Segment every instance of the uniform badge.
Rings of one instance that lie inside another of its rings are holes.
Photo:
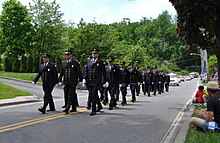
[[[47,70],[50,71],[50,69]]]

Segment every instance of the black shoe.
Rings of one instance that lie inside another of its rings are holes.
[[[43,114],[47,113],[46,112],[45,109],[39,108],[38,111],[39,111]]]
[[[77,110],[76,109],[72,109],[72,110],[69,111],[71,112],[77,112]]]
[[[131,102],[135,103],[134,102],[136,101],[132,99]]]
[[[103,108],[102,106],[100,107],[96,110],[96,112],[100,112]]]
[[[63,110],[63,112],[66,112],[64,113],[69,114],[69,112],[67,109]]]
[[[104,105],[108,104],[104,101],[101,103]]]
[[[156,96],[156,93],[152,94],[155,96]]]
[[[109,107],[109,110],[113,110],[113,107]]]
[[[161,94],[161,92],[157,93],[160,94]]]
[[[148,97],[150,97],[150,94],[148,94]]]
[[[63,107],[62,105],[62,108],[66,108],[65,104]]]
[[[139,94],[135,95],[138,96],[139,96]]]
[[[96,112],[93,112],[89,115],[92,116],[96,115]]]
[[[89,106],[85,107],[89,110],[91,109],[91,106]]]
[[[53,111],[57,111],[54,109],[51,109],[47,110],[47,112]]]
[[[120,104],[123,106],[125,106],[125,103],[123,102]]]

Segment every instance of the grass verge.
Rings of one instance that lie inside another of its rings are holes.
[[[211,132],[205,132],[199,131],[195,129],[193,129],[193,125],[191,123],[188,131],[188,132],[186,136],[185,141],[184,143],[220,143],[220,133],[213,132],[209,131]],[[199,117],[194,114],[191,116],[195,117]],[[196,107],[195,110],[198,110],[199,108],[200,107]],[[201,108],[205,108],[204,106]]]
[[[16,98],[14,97],[21,96],[30,96],[31,94],[15,88],[7,85],[0,82],[0,100],[3,99]]]
[[[22,73],[8,72],[0,71],[0,76],[4,77],[13,78],[19,79],[22,80],[27,80],[32,81],[34,78],[36,74],[37,73]]]

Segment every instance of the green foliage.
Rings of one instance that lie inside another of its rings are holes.
[[[8,56],[4,56],[3,63],[4,67],[3,65],[3,70],[6,71],[11,71],[12,69],[12,64],[10,63],[12,63],[9,57]]]
[[[27,59],[26,55],[22,56],[21,55],[20,66],[20,67],[19,71],[23,73],[27,71]]]
[[[62,40],[63,26],[64,26],[62,18],[63,14],[59,11],[60,7],[58,4],[56,4],[55,0],[54,1],[50,3],[45,0],[33,0],[34,5],[30,5],[30,9],[34,31],[32,35],[33,35],[33,40],[35,44],[33,45],[33,49],[35,49],[35,53],[40,54],[42,54],[46,52],[49,53],[56,50],[60,49],[62,46]]]
[[[28,14],[28,11],[25,6],[22,5],[19,1],[15,0],[9,0],[4,3],[3,2],[2,9],[3,7],[2,13],[0,16],[0,20],[1,38],[0,43],[1,41],[1,47],[2,51],[10,53],[11,55],[16,57],[20,55],[23,55],[27,49],[28,48],[30,47],[30,41],[31,23],[30,18]]]
[[[125,60],[128,66],[130,62],[135,62],[140,70],[144,70],[148,66],[153,67],[157,66],[159,69],[163,69],[169,71],[180,71],[192,65],[197,64],[200,59],[191,60],[183,63],[179,62],[189,58],[187,58],[186,53],[187,46],[181,42],[179,40],[176,34],[176,24],[167,11],[162,12],[156,19],[149,19],[145,17],[140,22],[131,22],[129,18],[125,18],[120,22],[109,24],[99,24],[94,21],[93,23],[86,23],[82,18],[77,24],[73,23],[64,24],[62,19],[63,15],[58,4],[54,1],[49,3],[45,0],[34,0],[28,12],[23,14],[26,16],[26,23],[32,23],[29,26],[29,30],[26,30],[26,40],[28,44],[24,45],[21,40],[20,46],[16,46],[17,49],[13,49],[13,46],[1,46],[4,47],[10,47],[13,52],[5,50],[8,48],[3,48],[4,52],[11,54],[10,58],[21,57],[19,71],[22,72],[36,72],[41,62],[42,54],[46,52],[51,55],[50,61],[56,63],[59,72],[61,61],[64,60],[64,51],[67,49],[73,49],[73,58],[79,61],[82,68],[91,55],[91,51],[95,48],[101,50],[100,55],[101,59],[106,60],[110,57],[115,57],[117,63]],[[0,46],[6,44],[5,40],[2,36],[4,32],[4,27],[0,26]],[[24,7],[17,0],[8,0],[16,6]],[[12,15],[7,9],[7,7],[3,7],[3,11],[7,11],[7,15]],[[1,22],[4,22],[6,17],[2,17]],[[22,22],[22,17],[18,19]],[[8,28],[13,31],[12,27]],[[20,48],[24,46],[26,48]]]
[[[12,68],[12,72],[19,72],[20,68],[20,62],[19,58],[13,58],[12,61],[13,59],[12,63],[13,61]]]

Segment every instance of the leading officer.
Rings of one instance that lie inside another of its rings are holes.
[[[44,114],[46,113],[46,109],[49,103],[49,108],[51,108],[47,111],[55,111],[55,107],[52,95],[52,90],[53,92],[54,87],[58,82],[58,76],[56,66],[54,63],[49,62],[49,54],[45,53],[44,55],[43,53],[43,64],[41,64],[38,70],[38,72],[34,79],[32,83],[35,84],[41,76],[42,81],[43,85],[42,83],[44,94],[43,100],[44,99],[43,107],[38,109],[42,114]]]

